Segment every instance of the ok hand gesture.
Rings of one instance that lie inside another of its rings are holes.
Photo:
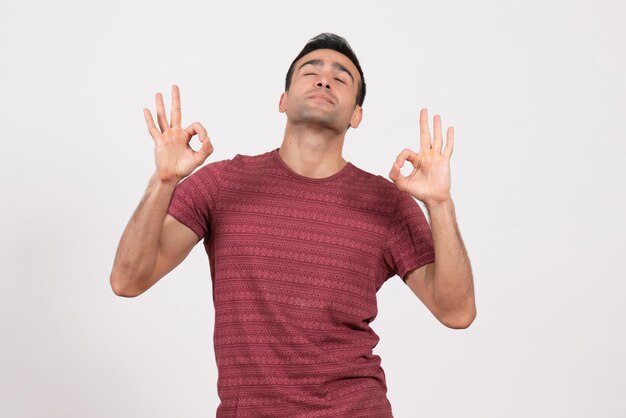
[[[149,109],[145,108],[143,110],[149,132],[155,143],[155,158],[158,175],[161,180],[177,182],[190,174],[205,161],[208,156],[213,152],[213,148],[205,128],[198,122],[193,123],[183,130],[181,126],[181,112],[180,95],[178,86],[172,84],[172,98],[171,125],[168,123],[161,93],[156,93],[157,118],[160,130],[155,125],[153,118]],[[192,137],[198,133],[202,145],[198,151],[194,151],[189,144]]]
[[[451,199],[450,192],[450,159],[452,154],[454,141],[454,127],[449,127],[447,131],[446,144],[442,152],[443,139],[441,129],[441,119],[439,115],[434,115],[434,140],[431,145],[431,137],[429,131],[427,109],[423,108],[420,112],[420,148],[418,153],[406,148],[398,155],[389,174],[389,178],[397,185],[400,190],[407,192],[427,205],[441,203]],[[400,170],[406,160],[410,161],[414,168],[411,174],[404,178]]]

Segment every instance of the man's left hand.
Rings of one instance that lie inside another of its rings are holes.
[[[441,119],[439,115],[434,115],[434,139],[431,143],[428,121],[427,108],[422,108],[420,112],[420,148],[418,153],[406,148],[398,155],[389,174],[389,178],[397,185],[400,190],[407,192],[427,205],[443,203],[451,199],[450,190],[450,159],[452,154],[454,142],[454,129],[451,125],[447,131],[445,147],[442,152],[443,141],[441,127]],[[400,169],[406,160],[410,161],[414,168],[411,174],[403,177]]]

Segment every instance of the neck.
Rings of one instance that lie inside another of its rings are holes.
[[[319,129],[287,123],[283,140],[279,152],[281,159],[295,172],[306,177],[317,178],[323,178],[331,176],[341,170],[347,162],[342,156],[342,150],[345,136],[345,132],[341,134],[327,129]]]

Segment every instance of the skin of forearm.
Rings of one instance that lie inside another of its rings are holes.
[[[162,226],[177,181],[162,181],[155,171],[150,179],[145,193],[127,225],[119,242],[110,278],[111,285],[115,293],[122,294],[134,294],[142,291],[145,286],[143,282],[147,280],[152,272],[156,261],[159,242]]]
[[[456,219],[454,202],[450,199],[443,202],[432,204],[426,204],[431,223],[431,227],[436,257],[433,285],[433,297],[441,311],[446,313],[452,321],[461,322],[471,322],[476,314],[473,279],[470,262],[460,234]]]

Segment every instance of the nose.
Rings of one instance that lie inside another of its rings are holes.
[[[325,81],[324,82],[320,81],[317,84],[318,87],[325,87],[326,89],[330,89],[330,85]]]
[[[327,71],[321,71],[319,77],[317,84],[316,83],[317,87],[325,87],[326,89],[330,89],[330,85],[329,80],[331,76]]]

